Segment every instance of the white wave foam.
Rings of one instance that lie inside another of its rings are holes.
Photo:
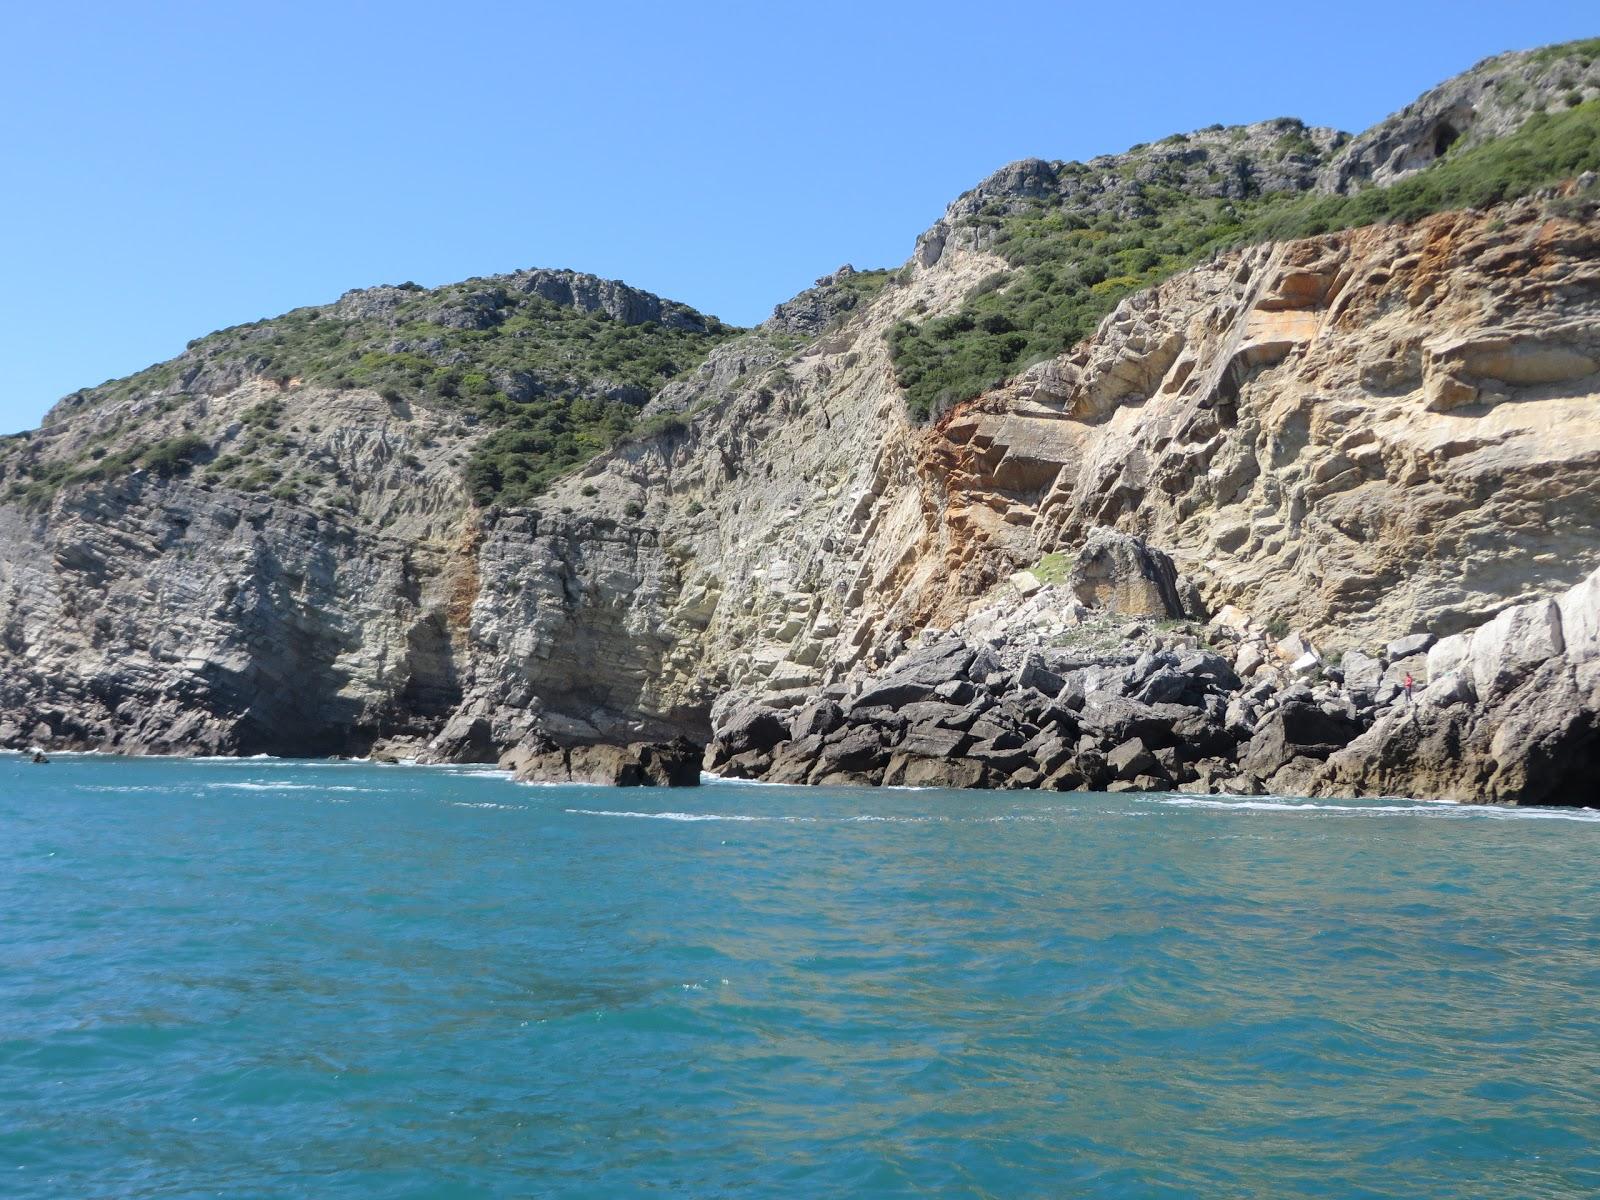
[[[444,763],[420,763],[410,760],[387,762],[373,762],[369,760],[348,760],[362,763],[386,770],[412,771],[459,778],[491,779],[505,781],[513,781],[514,777],[511,771],[497,766]]]
[[[754,787],[766,789],[777,788],[789,788],[810,789],[811,785],[803,784],[781,783],[752,779],[744,779],[720,776],[710,772],[702,771],[699,779],[703,786],[727,787]]]
[[[1412,802],[1400,804],[1344,804],[1220,797],[1166,797],[1155,801],[1166,806],[1193,808],[1282,812],[1336,812],[1360,815],[1407,814],[1438,818],[1533,819],[1574,821],[1582,823],[1600,823],[1600,810],[1560,810],[1459,804],[1451,802]]]
[[[816,818],[805,816],[696,813],[674,812],[651,813],[630,811],[569,808],[564,810],[567,814],[608,817],[659,820],[686,822],[713,822],[718,821],[741,822],[814,822]]]
[[[1459,815],[1484,817],[1492,819],[1525,820],[1561,820],[1585,823],[1600,823],[1600,810],[1590,809],[1559,810],[1555,809],[1517,808],[1461,805],[1459,809]]]
[[[301,783],[241,781],[239,782],[209,783],[204,786],[209,790],[289,791],[323,791],[344,790],[321,785]]]
[[[1278,811],[1397,812],[1417,812],[1430,811],[1417,804],[1397,806],[1325,804],[1267,800],[1182,797],[1159,798],[1158,803],[1169,806],[1229,810]]]

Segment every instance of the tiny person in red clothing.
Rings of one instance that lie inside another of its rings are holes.
[[[1404,678],[1404,690],[1406,698],[1409,703],[1413,698],[1414,678],[1410,672],[1407,672]]]

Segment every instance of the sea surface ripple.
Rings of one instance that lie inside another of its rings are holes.
[[[185,762],[68,755],[41,767],[0,755],[0,1195],[17,1198],[662,1196],[1281,1197],[1595,1197],[1600,1185],[1600,812],[1487,810],[1414,803],[725,787],[680,791],[518,786],[493,771],[264,760]]]

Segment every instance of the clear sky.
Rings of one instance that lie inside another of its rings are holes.
[[[620,278],[745,325],[838,264],[897,265],[949,200],[1004,163],[1022,157],[1085,158],[1195,127],[1292,115],[1356,132],[1489,53],[1600,34],[1600,9],[1586,1],[1285,4],[949,2],[764,4],[410,2],[140,3],[5,0],[0,22],[0,433],[32,426],[59,395],[176,355],[190,337],[381,282],[437,283],[529,266],[571,267]]]

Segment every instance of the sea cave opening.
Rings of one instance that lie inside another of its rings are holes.
[[[1456,128],[1447,121],[1443,121],[1435,128],[1433,136],[1433,154],[1435,158],[1442,157],[1459,138],[1461,134]]]

